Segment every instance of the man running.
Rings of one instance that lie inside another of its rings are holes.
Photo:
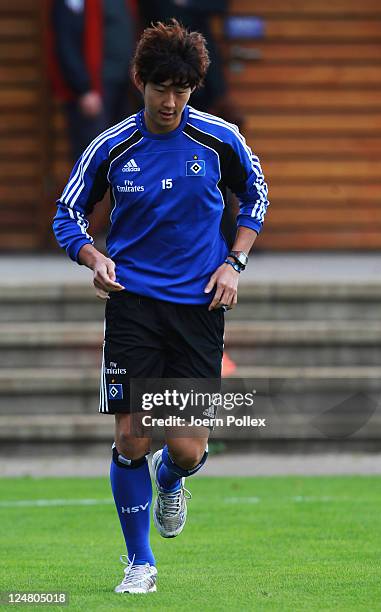
[[[173,19],[169,25],[158,23],[144,31],[137,47],[132,67],[134,82],[144,98],[144,109],[101,134],[87,148],[79,159],[59,200],[53,227],[58,241],[72,259],[92,269],[97,296],[106,299],[105,330],[99,412],[115,415],[115,438],[110,475],[112,489],[128,553],[123,581],[114,589],[119,593],[144,593],[156,591],[157,569],[149,538],[152,488],[147,459],[152,441],[149,435],[136,435],[136,415],[143,415],[142,406],[130,401],[131,381],[139,379],[219,379],[223,352],[224,310],[236,306],[238,280],[248,261],[247,256],[261,227],[268,204],[267,189],[258,158],[253,155],[237,127],[215,116],[198,111],[187,105],[192,91],[202,85],[209,63],[205,41],[200,33],[187,31]],[[197,473],[205,465],[210,428],[202,426],[184,436],[178,436],[173,428],[166,428],[165,446],[154,454],[152,463],[157,495],[153,511],[155,525],[162,537],[176,537],[184,527],[187,513],[185,479]],[[96,249],[88,232],[87,216],[110,189],[112,209],[106,256]],[[237,194],[240,205],[235,243],[230,253],[220,229],[226,186]]]

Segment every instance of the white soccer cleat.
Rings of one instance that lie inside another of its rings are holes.
[[[113,589],[117,593],[142,593],[157,592],[156,583],[157,571],[156,567],[150,565],[148,562],[143,565],[138,565],[134,564],[134,557],[131,562],[126,555],[121,555],[120,558],[121,562],[126,565],[124,572],[125,576],[121,583]],[[123,560],[126,558],[127,562]]]
[[[185,525],[187,514],[187,506],[186,499],[191,499],[191,494],[188,490],[184,488],[185,478],[181,478],[181,486],[177,491],[171,492],[167,492],[160,487],[157,477],[157,473],[162,463],[162,448],[153,455],[152,464],[153,471],[157,492],[157,496],[153,510],[153,517],[155,526],[162,537],[169,538],[175,537],[181,533]]]

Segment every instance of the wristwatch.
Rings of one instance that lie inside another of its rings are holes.
[[[246,267],[248,262],[248,255],[243,251],[230,251],[228,257],[232,258],[235,262],[240,268],[241,271],[245,270]]]

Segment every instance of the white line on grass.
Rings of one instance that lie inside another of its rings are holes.
[[[349,498],[337,498],[326,496],[319,497],[307,496],[294,496],[292,497],[279,498],[279,501],[290,501],[298,503],[321,502],[327,502],[344,501]],[[264,500],[259,497],[228,497],[223,499],[224,503],[241,504],[254,504],[258,503]],[[270,498],[269,501],[275,501]]]
[[[228,497],[223,500],[225,503],[250,504],[258,503],[261,499],[258,497]]]
[[[83,506],[102,505],[113,504],[115,500],[106,498],[108,499],[47,499],[25,500],[3,501],[0,502],[0,508],[30,507],[66,506]]]
[[[307,496],[295,496],[290,498],[292,499],[290,500],[297,502],[320,502],[343,501],[347,498],[337,498],[326,496],[319,497]]]
[[[35,507],[68,506],[90,506],[114,504],[114,500],[109,498],[99,499],[90,499],[44,499],[26,500],[0,501],[0,508]],[[320,497],[304,496],[284,497],[282,501],[290,501],[298,503],[311,502],[327,502],[344,501],[348,498],[337,498],[325,496]],[[255,504],[263,501],[263,498],[253,496],[251,497],[229,497],[223,498],[223,502],[229,504],[240,504],[244,505]]]

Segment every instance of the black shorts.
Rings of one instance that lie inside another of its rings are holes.
[[[130,401],[130,379],[220,379],[223,351],[224,321],[224,313],[223,309],[208,310],[208,305],[184,305],[141,296],[124,290],[120,292],[111,292],[105,311],[105,334],[101,375],[99,412],[111,414],[120,413],[130,413],[141,411],[141,407]]]

